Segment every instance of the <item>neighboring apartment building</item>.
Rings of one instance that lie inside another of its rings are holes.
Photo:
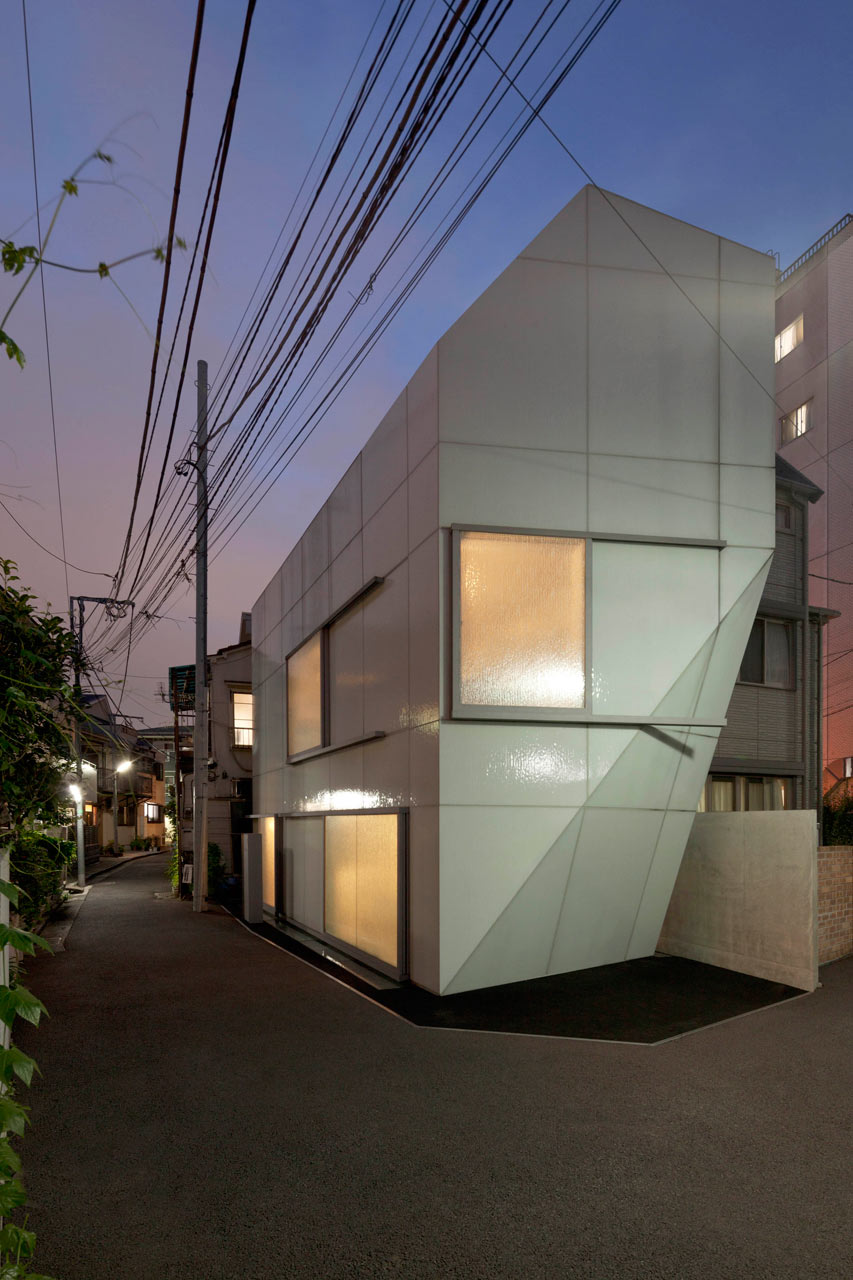
[[[444,994],[652,954],[764,590],[776,537],[772,402],[755,394],[755,382],[771,385],[775,265],[768,256],[589,186],[509,266],[433,348],[255,605],[252,624],[255,709],[255,807],[263,840],[265,909],[378,969]],[[716,328],[748,368],[731,358]]]
[[[739,674],[700,803],[700,811],[717,812],[781,809],[812,809],[821,813],[823,786],[821,747],[821,694],[823,633],[833,612],[808,604],[809,524],[810,509],[821,500],[821,490],[783,458],[776,455],[776,547]]]
[[[240,865],[240,834],[252,830],[252,752],[254,727],[251,675],[251,614],[243,614],[241,621],[240,641],[235,645],[223,647],[209,657],[210,703],[210,763],[208,793],[208,841],[219,845],[226,869],[231,870]]]
[[[777,290],[776,315],[776,396],[781,413],[777,422],[777,443],[785,458],[825,492],[823,500],[812,508],[810,522],[810,598],[812,603],[840,613],[827,626],[823,664],[825,789],[830,787],[848,771],[853,774],[853,530],[850,523],[853,498],[853,215],[847,214],[780,275]]]

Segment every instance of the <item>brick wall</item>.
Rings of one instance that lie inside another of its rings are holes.
[[[818,962],[822,964],[853,953],[853,846],[823,846],[818,849]]]

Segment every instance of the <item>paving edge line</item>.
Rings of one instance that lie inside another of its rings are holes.
[[[226,910],[226,914],[254,938],[273,947],[278,952],[310,968],[319,975],[328,979],[414,1029],[422,1031],[497,1036],[601,1045],[622,1046],[645,1049],[655,1049],[686,1037],[703,1033],[750,1016],[785,1006],[801,999],[813,996],[816,992],[808,991],[722,1019],[653,1042],[624,1040],[497,1030],[485,1028],[441,1027],[415,1023],[348,983],[326,972],[311,962],[300,957],[274,941],[259,934],[236,914]]]
[[[93,873],[87,877],[87,883],[82,888],[75,884],[65,888],[70,896],[56,908],[35,931],[50,944],[53,953],[65,951],[65,942],[88,896],[93,881],[144,858],[168,851],[160,850],[151,850],[135,854],[111,867],[107,867]]]

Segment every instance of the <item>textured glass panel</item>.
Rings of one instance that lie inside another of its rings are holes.
[[[765,807],[765,794],[764,783],[762,779],[757,779],[745,778],[746,788],[746,808],[750,811],[762,811]]]
[[[585,700],[585,543],[583,539],[474,532],[462,533],[460,551],[460,701],[466,705],[568,708],[583,707]]]
[[[398,905],[397,844],[398,819],[396,815],[357,816],[357,946],[363,951],[393,966],[397,965],[397,927]]]
[[[787,624],[782,623],[766,622],[765,627],[765,678],[767,684],[786,688],[791,686],[790,629]]]
[[[275,908],[275,820],[272,816],[261,820],[262,850],[262,866],[263,898],[264,904],[272,908]]]
[[[287,700],[288,754],[293,755],[322,745],[322,634],[318,633],[289,658],[287,664]]]
[[[764,621],[758,620],[753,625],[748,642],[738,677],[740,681],[754,683],[763,683],[764,675],[764,658],[763,654],[764,642]]]
[[[325,904],[324,911],[325,931],[352,945],[356,945],[356,900],[357,840],[356,817],[351,815],[338,815],[325,818]]]

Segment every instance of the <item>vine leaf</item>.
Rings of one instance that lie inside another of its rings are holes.
[[[42,1014],[47,1015],[47,1010],[40,1000],[24,987],[19,985],[12,986],[0,986],[0,1019],[6,1026],[11,1027],[16,1017],[20,1017],[34,1025],[38,1025]]]
[[[52,951],[50,944],[39,935],[26,930],[20,930],[4,924],[0,924],[0,947],[8,944],[17,950],[30,955],[34,955],[36,945],[50,952]]]

